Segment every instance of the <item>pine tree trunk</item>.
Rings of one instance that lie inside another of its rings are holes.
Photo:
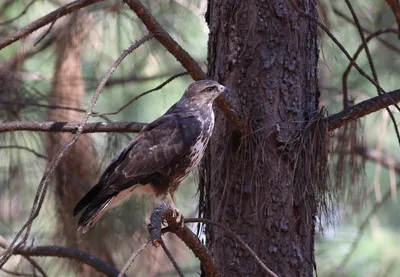
[[[318,48],[316,24],[299,16],[288,1],[280,0],[217,1],[209,0],[207,19],[210,29],[208,60],[208,75],[231,89],[236,107],[240,114],[251,126],[251,133],[239,134],[222,114],[217,111],[216,124],[209,148],[200,168],[200,186],[204,193],[201,210],[204,217],[220,222],[228,226],[246,242],[278,276],[313,276],[314,263],[314,238],[315,218],[317,206],[314,185],[311,181],[316,173],[300,166],[308,163],[305,159],[308,155],[298,155],[302,150],[297,147],[296,140],[318,110],[317,71]],[[253,257],[230,236],[214,226],[206,226],[206,232],[208,245],[223,276],[267,276],[266,272],[257,264]],[[300,8],[316,18],[317,14],[316,3],[311,0],[295,1]]]

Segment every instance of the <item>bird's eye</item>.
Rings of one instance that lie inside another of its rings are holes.
[[[214,87],[209,87],[205,90],[208,92],[212,92],[214,89]]]

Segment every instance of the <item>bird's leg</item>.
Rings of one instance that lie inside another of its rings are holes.
[[[174,202],[173,198],[170,192],[168,192],[166,196],[166,200],[167,200],[170,207],[173,211],[173,216],[176,217],[176,222],[179,223],[183,223],[183,219],[182,215],[180,211],[176,206]]]

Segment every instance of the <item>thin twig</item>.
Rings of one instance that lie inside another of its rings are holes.
[[[212,225],[217,227],[223,230],[228,233],[238,241],[240,245],[244,247],[250,254],[250,255],[254,257],[257,262],[269,275],[274,277],[278,277],[278,275],[268,268],[265,264],[251,248],[248,244],[243,241],[240,237],[223,224],[207,219],[201,218],[185,218],[185,223],[189,223],[194,222],[198,223],[199,222]]]
[[[362,46],[364,49],[367,56],[368,61],[374,80],[377,84],[377,89],[378,95],[382,94],[379,88],[380,87],[378,77],[375,68],[373,60],[366,40],[360,23],[358,18],[349,0],[345,0],[345,2],[349,9],[353,18],[355,25],[360,37],[362,42]],[[343,108],[347,108],[347,105],[346,107]]]
[[[12,105],[21,106],[33,106],[42,108],[53,109],[68,110],[75,111],[83,113],[87,112],[86,111],[86,109],[79,108],[66,106],[57,105],[43,104],[35,102],[26,102],[12,101],[4,100],[0,99],[0,104]],[[98,116],[109,122],[111,122],[112,121],[105,116]],[[92,112],[95,114],[97,114],[97,112]]]
[[[133,252],[131,256],[124,266],[122,270],[120,272],[118,276],[119,277],[123,277],[125,273],[129,268],[134,261],[137,256],[143,251],[151,240],[149,239],[144,243],[134,252]]]
[[[27,51],[21,51],[15,54],[12,58],[5,62],[2,66],[6,71],[15,71],[23,62],[37,54],[45,50],[50,46],[52,45],[53,41],[51,37],[48,39],[43,43],[42,43],[40,47],[36,47]]]
[[[47,277],[47,275],[38,263],[32,258],[28,256],[23,256],[32,266],[32,267],[36,269],[41,273],[43,277]],[[0,234],[0,247],[3,248],[9,248],[10,246],[10,245],[6,239],[2,236]],[[4,253],[0,253],[0,256],[4,255],[2,254]]]
[[[17,20],[23,16],[34,3],[37,0],[31,0],[31,2],[29,2],[27,6],[19,13],[21,14],[19,14],[13,18],[10,19],[2,22],[0,22],[0,25],[6,25],[11,23]]]
[[[113,115],[117,114],[127,107],[135,101],[144,96],[152,92],[159,90],[173,80],[177,78],[189,74],[186,72],[182,72],[172,76],[162,83],[156,87],[154,88],[141,93],[133,98],[118,109],[117,110],[113,112],[103,113],[94,113],[90,116],[94,117],[98,117],[108,115]]]
[[[160,73],[155,75],[149,76],[139,76],[135,75],[120,77],[121,78],[114,77],[116,78],[110,78],[110,79],[106,84],[106,88],[118,85],[123,85],[127,83],[134,82],[136,83],[141,82],[146,82],[151,81],[157,79],[170,77],[172,72],[163,72],[165,73]],[[178,73],[182,70],[175,69],[177,70],[169,70],[177,73],[172,74],[173,75],[179,74]]]
[[[64,132],[77,133],[81,125],[79,122],[41,122],[19,121],[15,121],[11,122],[0,122],[0,133],[5,132],[25,131],[44,132]],[[81,129],[82,133],[114,132],[122,133],[129,132],[138,132],[146,125],[145,123],[129,122],[98,122],[96,123],[86,123],[82,130]]]
[[[0,149],[18,149],[27,151],[35,155],[36,157],[41,158],[47,160],[48,158],[48,157],[30,148],[25,146],[15,145],[2,145],[1,144]]]
[[[44,271],[40,265],[31,257],[25,256],[24,258],[32,265],[33,269],[35,269],[39,272],[41,273],[42,277],[48,277],[48,276]]]
[[[37,30],[42,27],[60,18],[60,17],[64,16],[84,7],[100,2],[105,0],[76,0],[76,1],[69,3],[46,15],[35,21],[11,35],[5,38],[0,40],[0,50],[9,45],[15,42]]]
[[[343,109],[347,109],[348,105],[348,91],[347,80],[353,66],[350,62],[347,67],[342,76],[342,83],[343,103]],[[392,28],[384,28],[372,33],[367,37],[366,36],[366,41],[367,43],[374,38],[379,38],[380,35],[388,33],[397,33],[397,30]],[[362,43],[358,48],[354,54],[352,58],[356,61],[363,48],[364,44]]]
[[[399,55],[400,53],[400,48],[397,47],[397,46],[386,40],[381,38],[378,38],[378,41],[391,50],[397,52]],[[349,17],[345,14],[339,10],[335,8],[333,8],[334,13],[341,17],[342,18],[346,21],[352,24],[356,24],[352,21],[350,17]],[[369,30],[365,28],[362,28],[363,32],[367,33],[368,34],[372,34],[372,31]]]
[[[126,50],[123,53],[112,65],[99,85],[90,102],[88,109],[81,122],[78,126],[76,134],[61,148],[49,164],[41,180],[36,193],[30,216],[15,237],[0,260],[0,266],[1,268],[14,252],[15,248],[15,244],[25,230],[24,236],[17,246],[17,248],[23,245],[29,235],[32,222],[38,216],[44,200],[51,179],[57,166],[62,158],[79,138],[82,133],[85,126],[103,89],[105,84],[115,70],[125,57],[144,43],[152,38],[154,35],[148,34],[140,40],[133,44]]]
[[[185,277],[181,269],[177,263],[169,250],[165,244],[165,243],[161,238],[160,243],[164,251],[171,262],[178,273],[179,276],[184,277]]]
[[[41,36],[33,45],[34,47],[36,46],[49,34],[58,18],[58,17],[52,21],[50,25],[47,29]]]

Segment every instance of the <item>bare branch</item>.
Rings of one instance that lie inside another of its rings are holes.
[[[173,216],[173,212],[169,206],[166,202],[162,202],[154,209],[151,215],[150,222],[148,228],[151,235],[151,241],[156,247],[160,245],[161,238],[161,234],[166,231],[172,232],[180,238],[195,255],[200,261],[204,269],[206,276],[211,277],[219,277],[220,275],[217,270],[215,263],[208,249],[204,246],[196,235],[186,226],[176,222],[176,217]],[[168,228],[161,229],[161,224],[164,219],[168,222]]]
[[[56,21],[55,19],[54,21],[52,21],[50,25],[44,33],[37,40],[33,45],[34,47],[36,46],[49,34],[53,27]]]
[[[110,87],[118,85],[123,85],[127,83],[133,82],[137,83],[138,82],[145,82],[150,81],[161,78],[166,78],[172,75],[180,74],[178,70],[170,70],[173,72],[177,72],[172,74],[171,73],[171,72],[160,73],[155,75],[149,76],[138,76],[136,75],[126,76],[119,78],[110,78],[110,80],[106,83],[106,87]]]
[[[331,131],[345,125],[349,122],[356,120],[364,116],[382,109],[394,104],[393,101],[400,102],[400,89],[398,90],[392,91],[369,99],[359,103],[343,111],[333,115],[329,116],[324,119],[328,124],[328,130]]]
[[[105,84],[115,70],[125,57],[144,43],[153,37],[153,35],[149,34],[133,44],[126,50],[123,53],[112,65],[99,85],[91,100],[86,113],[78,127],[76,133],[58,152],[49,164],[39,184],[33,203],[30,216],[14,238],[10,245],[0,259],[0,267],[2,267],[10,257],[16,249],[22,246],[29,236],[32,222],[38,216],[44,200],[51,179],[57,166],[62,158],[69,150],[79,138],[88,121],[90,116],[99,97],[104,88]],[[24,236],[16,247],[15,246],[16,242],[24,232],[25,231]]]
[[[31,257],[26,256],[24,257],[32,266],[32,267],[42,274],[42,277],[46,277],[48,276],[44,271],[40,265]]]
[[[163,78],[167,78],[171,76],[179,74],[181,70],[181,67],[177,68],[175,68],[170,70],[167,72],[159,73],[154,75],[148,76],[139,76],[134,72],[131,73],[126,76],[120,77],[116,77],[110,78],[110,80],[106,83],[105,87],[110,87],[118,85],[123,85],[127,83],[133,82],[137,83],[140,82],[144,82],[151,81],[157,79]],[[185,74],[189,74],[188,72]],[[92,81],[94,80],[90,80],[88,81]]]
[[[152,92],[159,90],[173,80],[177,78],[189,74],[186,72],[182,72],[172,76],[162,83],[156,87],[154,88],[141,93],[133,98],[117,110],[113,112],[104,113],[96,114],[93,113],[91,116],[94,117],[98,117],[108,115],[113,115],[117,114],[127,107],[135,101],[144,96]]]
[[[169,259],[178,273],[180,277],[185,277],[182,271],[172,255],[165,244],[165,243],[161,238],[160,242],[163,249]]]
[[[125,276],[125,273],[134,261],[136,257],[140,254],[140,252],[144,250],[150,241],[150,239],[149,239],[144,243],[143,243],[141,247],[140,247],[134,252],[132,254],[130,258],[124,266],[120,273],[119,272],[118,277],[122,277]]]
[[[54,245],[49,246],[22,246],[14,249],[13,254],[17,255],[21,255],[25,257],[39,256],[40,257],[56,257],[63,258],[72,259],[76,261],[84,263],[92,267],[98,271],[108,276],[119,276],[119,271],[103,261],[92,255],[83,251],[76,249],[60,246]],[[9,248],[10,244],[6,242],[4,238],[0,236],[0,247],[5,248]],[[122,276],[127,276],[123,274]]]
[[[67,4],[50,13],[19,30],[15,33],[5,38],[0,40],[0,50],[5,47],[32,33],[33,32],[46,25],[55,21],[61,17],[84,7],[100,2],[105,0],[77,0]]]
[[[156,39],[176,58],[189,73],[194,80],[198,80],[205,79],[205,74],[195,60],[173,39],[162,27],[147,9],[140,1],[136,0],[123,0],[137,15],[145,25],[149,32],[153,33]]]
[[[25,131],[48,132],[64,132],[77,133],[80,126],[81,126],[79,122],[43,122],[15,121],[13,122],[8,122],[0,123],[0,133],[5,132]],[[146,124],[142,123],[130,122],[98,122],[96,123],[88,123],[82,128],[82,133],[114,132],[139,132]]]

